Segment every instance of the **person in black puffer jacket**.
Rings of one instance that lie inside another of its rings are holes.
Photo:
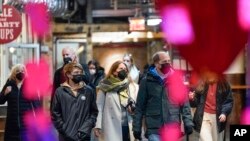
[[[12,68],[10,76],[7,81],[2,90],[0,96],[0,104],[5,104],[3,103],[8,102],[7,111],[6,123],[5,126],[4,141],[24,141],[25,135],[26,137],[29,133],[27,132],[27,128],[25,125],[24,121],[24,117],[25,113],[29,111],[33,111],[34,113],[35,108],[39,108],[41,106],[41,102],[38,99],[33,101],[25,99],[24,95],[23,86],[23,81],[26,75],[25,66],[21,64],[17,64]]]

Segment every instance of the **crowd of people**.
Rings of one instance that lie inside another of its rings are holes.
[[[86,64],[80,64],[77,60],[77,56],[73,49],[67,47],[62,50],[64,65],[56,70],[54,74],[53,88],[51,98],[51,105],[50,107],[51,119],[58,134],[59,141],[134,141],[139,140],[160,141],[160,129],[167,123],[176,123],[180,129],[183,121],[185,134],[192,134],[193,128],[199,135],[199,141],[222,141],[224,136],[225,124],[233,106],[233,101],[231,89],[229,83],[220,76],[216,75],[202,78],[198,86],[187,94],[188,99],[182,104],[173,102],[169,96],[167,78],[175,72],[171,64],[171,59],[169,53],[164,51],[158,51],[152,57],[152,65],[146,65],[142,72],[139,71],[131,54],[125,54],[121,60],[115,61],[106,75],[104,69],[97,60],[91,60]],[[8,102],[6,126],[5,127],[5,141],[19,141],[24,137],[20,136],[25,132],[25,124],[23,124],[23,113],[33,108],[37,107],[42,104],[39,100],[35,101],[26,100],[23,96],[23,81],[25,81],[26,72],[24,65],[19,64],[14,66],[8,79],[0,94],[0,104]],[[195,107],[196,111],[192,118],[191,107]]]

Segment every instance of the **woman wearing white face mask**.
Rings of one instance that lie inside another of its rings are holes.
[[[90,60],[88,63],[88,66],[90,74],[90,85],[95,88],[99,83],[101,79],[102,80],[105,77],[104,68],[100,66],[98,61],[94,60]]]
[[[137,68],[134,63],[134,61],[131,54],[125,54],[123,57],[123,61],[127,66],[129,69],[130,74],[129,72],[129,74],[132,79],[135,83],[138,83],[139,82],[139,78],[140,72]]]

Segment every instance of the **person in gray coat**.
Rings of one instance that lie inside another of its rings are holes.
[[[131,80],[128,75],[128,69],[125,63],[121,61],[116,61],[111,67],[108,74],[106,78],[100,82],[100,83],[97,87],[97,104],[99,112],[98,115],[95,130],[95,135],[98,136],[99,140],[104,139],[104,141],[133,141],[134,139],[132,132],[132,116],[134,111],[136,96],[137,98],[138,85]]]

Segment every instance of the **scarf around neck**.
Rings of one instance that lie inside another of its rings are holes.
[[[119,96],[121,102],[121,106],[122,104],[125,108],[127,105],[127,104],[129,96],[128,91],[129,81],[126,77],[124,80],[119,80],[121,79],[116,78],[113,76],[110,77],[101,81],[97,87],[97,89],[99,89],[103,91],[105,92],[103,93],[111,92],[111,91],[116,92],[120,95]]]
[[[126,78],[123,80],[121,80],[113,76],[110,76],[110,77],[101,81],[97,87],[99,89],[105,92],[105,93],[108,92],[113,91],[117,92],[125,89],[128,88],[129,82],[127,78]]]

